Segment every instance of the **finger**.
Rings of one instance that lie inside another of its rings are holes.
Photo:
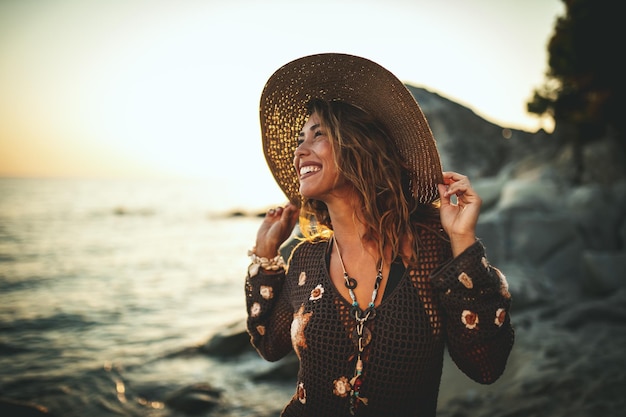
[[[271,217],[280,218],[284,210],[285,209],[281,206],[277,206],[269,209],[268,210],[266,214],[267,217]]]
[[[448,188],[446,185],[442,184],[437,184],[440,197],[440,202],[441,206],[443,206],[450,205],[451,201],[450,200],[450,194],[448,194]]]
[[[299,208],[291,203],[289,203],[285,206],[284,211],[284,213],[289,217],[296,218],[297,220],[299,213]]]
[[[463,195],[461,194],[471,193],[472,188],[470,183],[466,176],[458,181],[448,184],[448,194],[454,194],[458,196]]]
[[[445,197],[449,197],[455,194],[458,198],[459,197],[463,195],[467,192],[469,188],[468,188],[463,184],[455,183],[453,184],[447,185],[443,185],[443,189],[444,195]]]
[[[298,221],[299,217],[299,211],[297,207],[293,206],[289,207],[286,207],[283,216],[285,220],[289,225],[289,229],[292,231]]]
[[[450,171],[445,171],[447,172],[443,172],[443,179],[445,184],[449,184],[454,183],[467,178],[467,177],[456,172]]]

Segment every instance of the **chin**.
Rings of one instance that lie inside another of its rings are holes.
[[[308,199],[320,199],[320,195],[317,193],[308,191],[305,189],[300,189],[300,193],[303,198]]]

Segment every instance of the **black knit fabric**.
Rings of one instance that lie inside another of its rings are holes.
[[[510,300],[504,276],[487,262],[483,245],[478,241],[458,257],[452,260],[449,244],[435,234],[425,230],[420,235],[421,248],[418,268],[408,268],[396,287],[385,296],[374,319],[365,323],[373,336],[363,352],[364,364],[360,396],[367,399],[367,404],[358,403],[355,416],[435,416],[445,345],[458,367],[471,378],[481,383],[492,383],[502,374],[515,337],[508,316]],[[278,360],[294,349],[301,361],[294,396],[282,411],[282,416],[339,417],[350,416],[350,381],[354,374],[357,348],[352,336],[356,323],[350,313],[351,305],[338,293],[331,280],[325,258],[329,240],[303,241],[293,252],[287,273],[268,274],[261,270],[258,275],[246,278],[246,299],[248,311],[248,330],[253,345],[262,357],[270,361]]]

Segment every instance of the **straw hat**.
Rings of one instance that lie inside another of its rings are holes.
[[[266,160],[276,181],[290,201],[299,203],[301,199],[298,176],[293,165],[293,160],[297,137],[307,117],[305,104],[312,98],[343,101],[358,106],[383,122],[413,174],[412,194],[421,203],[430,203],[438,198],[437,184],[442,182],[442,169],[434,138],[426,119],[414,97],[400,80],[382,66],[365,58],[339,53],[324,53],[300,58],[288,63],[277,70],[268,80],[261,95],[260,116],[263,148]]]

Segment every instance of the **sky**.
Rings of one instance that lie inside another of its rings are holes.
[[[425,88],[468,107],[482,117],[501,126],[534,131],[542,127],[550,129],[549,122],[526,113],[526,103],[545,78],[547,67],[547,44],[553,32],[556,18],[565,12],[562,0],[322,0],[305,2],[296,0],[0,0],[0,177],[141,178],[197,178],[239,188],[251,198],[282,197],[265,164],[260,143],[258,103],[265,82],[278,67],[301,56],[323,52],[343,52],[362,56],[380,63],[406,83]]]

